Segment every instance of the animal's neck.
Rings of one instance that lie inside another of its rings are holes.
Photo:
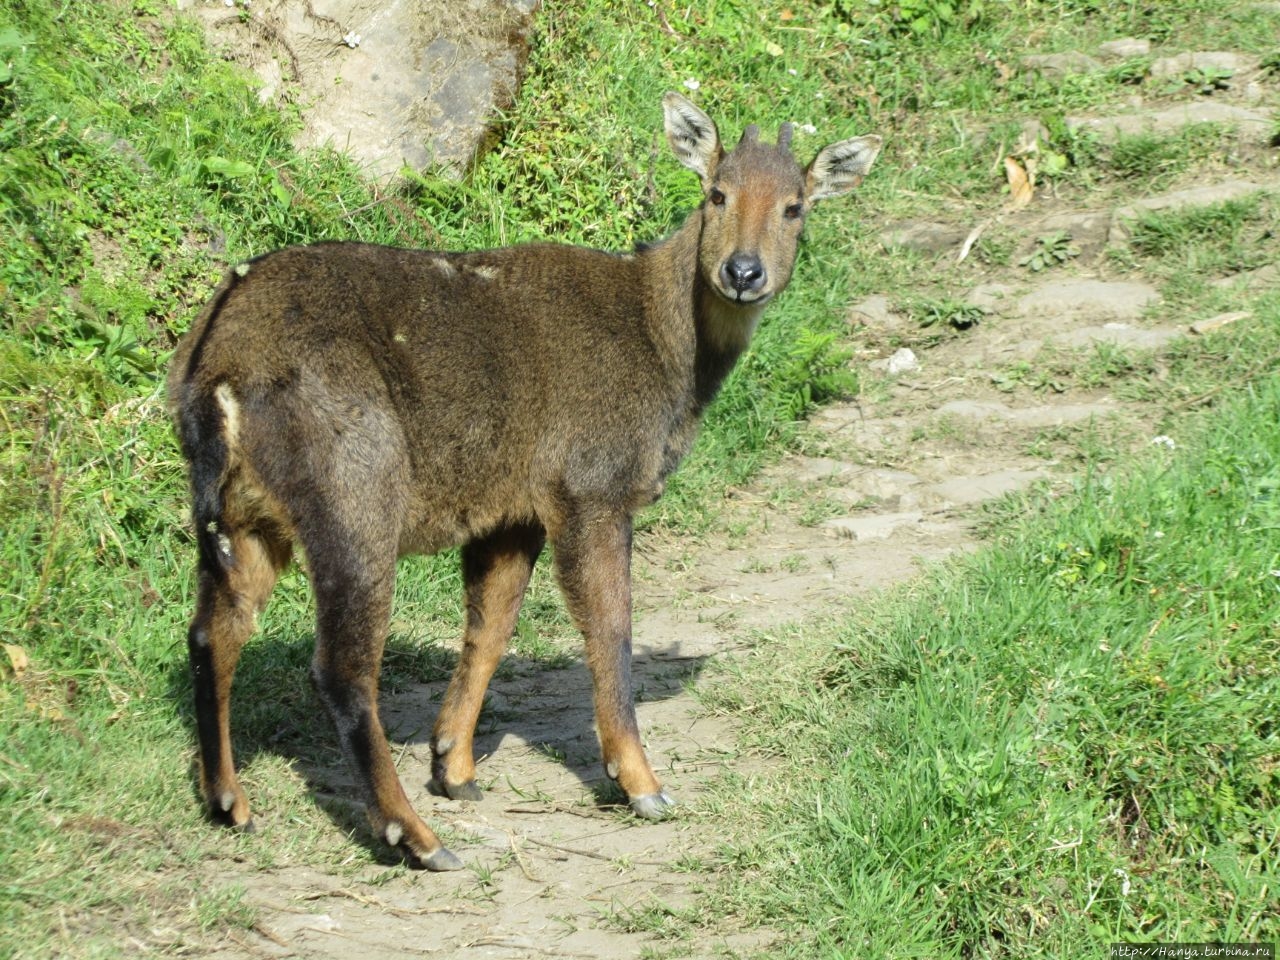
[[[747,347],[763,312],[763,306],[745,307],[729,303],[712,290],[698,270],[695,275],[694,321],[696,334],[695,385],[694,390],[696,409],[699,414],[715,397],[723,382]]]
[[[701,209],[695,211],[675,233],[642,255],[650,258],[651,302],[659,306],[654,315],[660,320],[653,332],[661,348],[671,349],[683,359],[684,376],[692,376],[692,412],[697,418],[715,396],[724,380],[748,345],[763,311],[764,306],[740,306],[728,302],[711,289],[699,270],[699,247],[702,230],[703,215]]]

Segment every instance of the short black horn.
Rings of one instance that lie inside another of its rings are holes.
[[[786,122],[780,125],[778,135],[777,146],[781,149],[786,150],[790,150],[794,129],[793,123]]]

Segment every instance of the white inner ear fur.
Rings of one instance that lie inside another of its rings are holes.
[[[666,135],[675,155],[683,165],[697,173],[705,181],[710,179],[721,153],[721,146],[717,128],[712,119],[682,96],[674,92],[668,92],[663,99],[663,103]]]
[[[807,199],[812,202],[844,194],[858,186],[871,168],[882,147],[882,138],[874,135],[866,135],[831,144],[821,150],[810,165],[806,175]]]

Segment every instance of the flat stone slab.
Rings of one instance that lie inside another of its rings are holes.
[[[833,536],[852,539],[856,541],[883,540],[887,539],[899,529],[919,527],[923,520],[923,514],[917,511],[871,515],[862,517],[838,518],[826,521],[822,526]]]
[[[1250,292],[1270,289],[1274,286],[1280,285],[1280,265],[1272,264],[1255,269],[1224,277],[1214,281],[1213,285],[1218,288],[1239,288]]]
[[[1065,318],[1118,322],[1139,318],[1148,307],[1160,301],[1160,295],[1152,286],[1143,283],[1093,280],[1068,280],[1047,283],[1018,299],[1014,311],[1018,316],[1029,317],[1059,316]]]
[[[907,221],[888,225],[880,234],[882,244],[888,248],[905,248],[924,253],[938,253],[961,244],[968,237],[969,229],[951,224],[928,221]]]
[[[997,420],[1013,425],[1034,428],[1052,427],[1084,421],[1094,417],[1104,417],[1116,412],[1116,408],[1108,402],[1050,405],[1022,408],[1014,408],[996,401],[956,400],[943,405],[936,411],[941,415],[949,415],[978,421]]]
[[[1098,48],[1098,55],[1105,60],[1122,60],[1132,58],[1149,56],[1151,48],[1150,41],[1144,38],[1118,38],[1118,39],[1102,43]]]
[[[1250,181],[1240,180],[1230,180],[1141,199],[1113,211],[1108,239],[1113,243],[1124,243],[1129,239],[1131,222],[1137,219],[1144,212],[1193,209],[1251,197],[1265,190],[1264,186]]]
[[[1169,57],[1157,58],[1151,65],[1150,71],[1153,78],[1163,78],[1176,77],[1195,71],[1202,71],[1230,76],[1253,69],[1259,64],[1256,58],[1229,51],[1203,51],[1199,52],[1186,52]]]
[[[329,146],[352,157],[374,178],[389,179],[406,166],[418,170],[434,167],[461,176],[487,141],[495,114],[513,104],[526,56],[527,36],[540,0],[252,0],[251,4],[230,6],[223,0],[178,0],[179,9],[198,17],[212,45],[255,73],[262,81],[261,100],[300,103],[304,126],[295,142],[298,147]]]
[[[849,486],[852,495],[855,500],[873,500],[890,501],[902,497],[921,485],[922,479],[914,473],[886,468],[876,468],[861,472]]]
[[[1156,111],[1148,111],[1103,117],[1069,116],[1065,121],[1068,129],[1092,131],[1105,143],[1113,143],[1122,137],[1147,133],[1172,134],[1197,124],[1218,124],[1238,128],[1250,141],[1267,142],[1272,134],[1272,121],[1268,112],[1215,101],[1196,101]]]
[[[957,477],[929,487],[928,492],[954,505],[973,504],[991,500],[1026,487],[1033,482],[1049,475],[1047,471],[1040,469],[1007,469],[971,477]]]
[[[1109,212],[1095,210],[1059,213],[1049,216],[1042,221],[1041,226],[1042,231],[1065,231],[1077,242],[1104,241],[1110,218]]]
[[[1077,51],[1069,51],[1061,53],[1027,55],[1021,59],[1022,68],[1037,72],[1048,78],[1061,78],[1073,75],[1082,75],[1096,73],[1104,69],[1103,64],[1092,57]]]
[[[1099,342],[1148,350],[1158,350],[1173,340],[1183,335],[1183,331],[1171,328],[1138,328],[1119,323],[1091,326],[1074,329],[1051,335],[1049,341],[1060,346],[1088,346]]]

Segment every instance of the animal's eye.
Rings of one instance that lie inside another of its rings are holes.
[[[784,215],[787,219],[792,220],[800,218],[804,212],[802,203],[794,203],[789,205],[785,208]]]
[[[726,199],[725,194],[717,188],[712,188],[708,196],[709,201],[716,206],[720,206],[724,204]]]

